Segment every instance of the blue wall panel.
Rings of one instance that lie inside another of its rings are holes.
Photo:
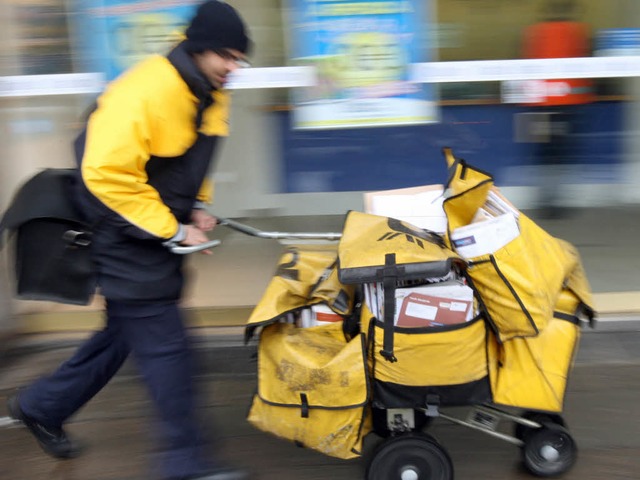
[[[446,146],[453,148],[455,155],[493,174],[499,186],[518,186],[531,184],[532,178],[518,173],[520,167],[534,164],[534,144],[514,142],[514,115],[527,110],[511,105],[442,106],[440,123],[427,125],[336,130],[295,130],[291,128],[291,118],[288,112],[277,113],[283,152],[282,164],[283,192],[312,192],[381,190],[444,182],[447,175],[441,149]],[[619,168],[622,156],[623,112],[624,103],[618,102],[599,102],[580,106],[581,120],[575,132],[576,148],[573,163],[583,165],[577,172],[580,183],[619,183]]]

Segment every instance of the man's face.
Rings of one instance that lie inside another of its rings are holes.
[[[222,88],[227,81],[228,75],[237,69],[247,65],[246,58],[240,51],[233,49],[221,49],[214,51],[209,50],[194,55],[196,64],[199,69],[211,83],[215,88]]]

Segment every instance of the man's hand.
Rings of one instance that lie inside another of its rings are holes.
[[[209,239],[203,230],[194,225],[186,225],[185,230],[186,236],[184,240],[180,242],[180,245],[187,246],[194,246],[202,244],[209,241]],[[208,249],[201,252],[208,255],[212,254],[211,250]]]
[[[202,209],[193,209],[192,212],[191,218],[193,225],[199,229],[204,232],[208,232],[213,230],[217,223],[217,218],[211,215]]]

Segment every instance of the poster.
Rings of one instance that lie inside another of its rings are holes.
[[[433,87],[428,84],[413,82],[410,76],[410,64],[429,61],[429,20],[422,0],[290,0],[290,56],[295,65],[312,65],[316,70],[316,86],[293,90],[294,126],[298,128],[318,129],[431,123],[437,121],[437,111]]]
[[[179,41],[200,0],[75,0],[75,20],[73,25],[74,55],[78,62],[76,71],[101,72],[105,74],[107,80],[111,80],[144,57],[155,53],[166,54],[174,44]]]

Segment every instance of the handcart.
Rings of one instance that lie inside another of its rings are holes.
[[[435,418],[486,433],[520,447],[525,468],[535,476],[560,476],[576,462],[577,446],[562,417],[567,378],[574,359],[583,320],[594,321],[590,288],[576,250],[568,243],[550,236],[522,213],[517,211],[518,236],[494,252],[466,259],[460,252],[465,243],[454,243],[454,233],[471,224],[491,196],[499,195],[491,176],[457,159],[445,148],[449,172],[443,209],[448,225],[444,236],[393,218],[353,211],[347,212],[341,233],[265,232],[230,219],[220,219],[219,224],[251,236],[301,243],[285,248],[274,275],[248,321],[244,334],[247,343],[258,333],[258,383],[247,420],[258,429],[330,456],[347,459],[363,456],[363,439],[372,433],[381,439],[367,465],[366,480],[453,480],[455,469],[445,447],[427,431]],[[74,233],[86,230],[75,218],[66,218],[64,209],[46,215],[64,218],[61,249],[77,251],[86,247]],[[219,245],[219,239],[194,247],[172,246],[174,253],[187,254]],[[86,297],[55,291],[55,297],[71,302],[86,302]],[[457,407],[468,407],[470,414],[465,419],[446,412]],[[26,293],[40,297],[51,292],[35,291],[27,285]],[[434,298],[445,299],[436,306],[427,302]],[[513,424],[511,431],[501,428],[506,421]],[[81,281],[90,285],[90,277],[84,274]],[[430,323],[411,324],[417,318]]]
[[[577,457],[577,446],[561,415],[568,372],[572,365],[583,320],[593,320],[594,312],[586,302],[584,273],[569,244],[561,244],[575,261],[567,263],[550,318],[532,333],[512,331],[495,324],[504,320],[487,305],[490,298],[479,285],[483,280],[469,272],[473,265],[457,256],[440,236],[393,219],[349,211],[341,233],[305,233],[265,232],[229,219],[220,219],[220,224],[252,236],[286,241],[323,241],[330,246],[289,246],[284,252],[272,280],[248,322],[246,336],[248,342],[258,330],[258,387],[247,419],[257,428],[331,456],[347,459],[363,455],[363,438],[371,432],[381,439],[369,458],[366,480],[453,480],[455,470],[447,450],[427,431],[435,418],[473,429],[520,447],[523,465],[533,476],[548,477],[561,475],[572,467]],[[437,279],[433,286],[450,280],[456,274],[474,287],[477,314],[461,325],[409,328],[394,326],[394,291],[425,279]],[[385,308],[379,319],[371,311],[370,290],[375,287],[384,294]],[[299,319],[315,308],[321,308],[317,323],[302,329]],[[384,263],[368,262],[371,252],[384,243]],[[406,251],[407,246],[430,252],[416,261]],[[466,418],[447,413],[449,407],[469,407]],[[327,311],[335,318],[325,322]],[[509,284],[515,292],[520,286]]]

